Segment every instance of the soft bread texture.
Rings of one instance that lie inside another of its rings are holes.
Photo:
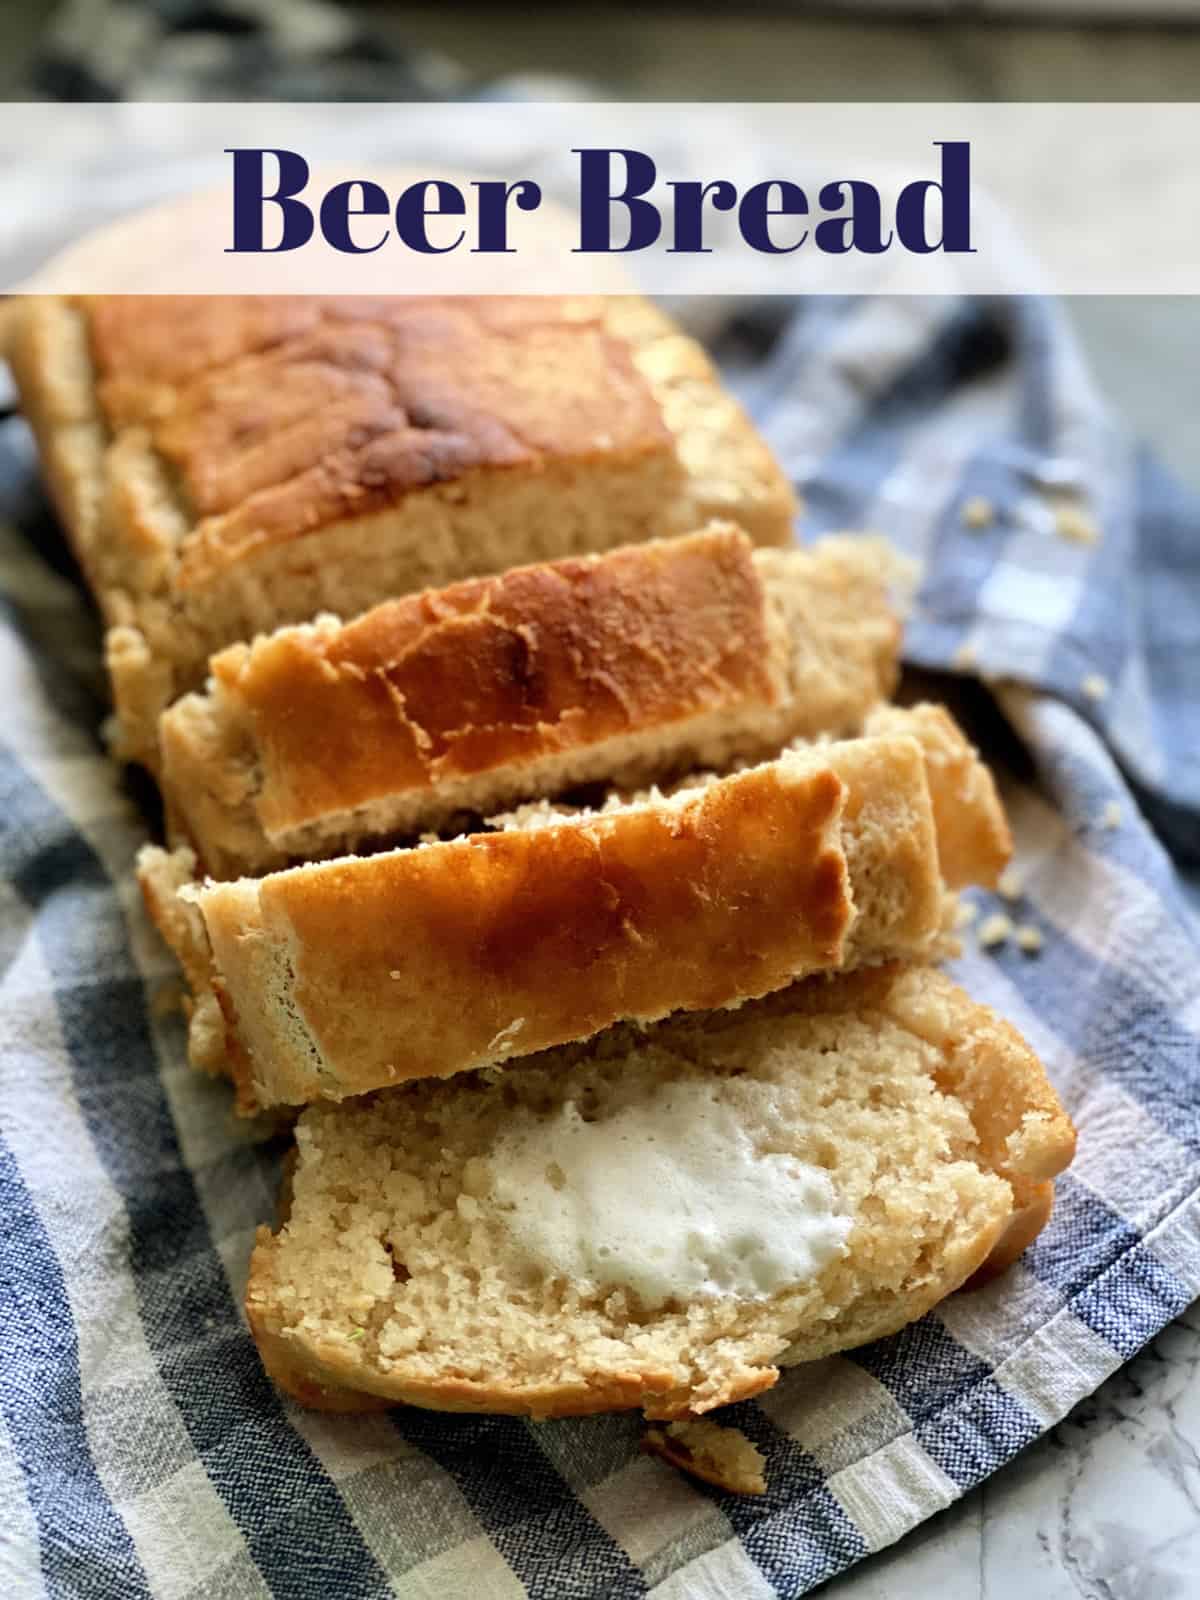
[[[205,1072],[224,1075],[230,1071],[227,1025],[218,999],[217,978],[204,921],[197,907],[180,891],[194,885],[197,863],[192,852],[183,848],[170,853],[147,845],[138,855],[137,878],[147,913],[179,961],[191,993],[182,1001],[188,1021],[188,1055],[192,1065]]]
[[[906,734],[918,739],[924,751],[937,832],[941,872],[949,888],[956,889],[975,884],[994,888],[1012,855],[1012,836],[991,772],[945,708],[928,702],[909,707],[879,706],[866,718],[865,732],[878,735]]]
[[[184,696],[161,719],[162,782],[176,842],[192,847],[206,872],[222,879],[351,851],[385,838],[445,828],[463,814],[487,815],[517,802],[601,780],[634,787],[694,768],[722,769],[738,758],[763,759],[796,737],[852,734],[895,685],[900,625],[887,593],[899,563],[881,540],[830,538],[808,550],[754,552],[745,535],[728,523],[692,535],[539,566],[386,602],[347,625],[329,617],[231,647],[213,658],[208,692]]]
[[[489,1075],[407,1086],[341,1106],[311,1106],[299,1120],[289,1216],[276,1234],[260,1229],[247,1290],[247,1315],[269,1373],[294,1397],[317,1408],[363,1410],[403,1402],[442,1409],[556,1416],[639,1406],[653,1419],[681,1419],[760,1392],[776,1382],[779,1365],[814,1359],[887,1335],[920,1316],[1011,1246],[1011,1223],[1029,1186],[1047,1186],[1073,1156],[1074,1132],[1040,1064],[1016,1032],[933,969],[885,969],[806,982],[738,1011],[674,1018],[647,1030],[625,1027]],[[567,1281],[535,1272],[511,1245],[520,1218],[499,1208],[491,1192],[491,1152],[517,1118],[535,1127],[569,1100],[593,1121],[631,1109],[648,1119],[671,1086],[688,1080],[705,1084],[761,1154],[780,1153],[824,1169],[850,1226],[844,1252],[811,1278],[763,1298],[711,1295],[649,1311],[619,1282]]]
[[[951,719],[915,712],[885,735],[799,747],[774,764],[593,814],[526,806],[507,830],[186,890],[189,916],[160,914],[196,869],[191,851],[143,850],[138,867],[148,907],[194,985],[192,1058],[211,1071],[215,1064],[214,1004],[224,1013],[227,1065],[244,1108],[339,1098],[415,1077],[469,1070],[587,1035],[627,1017],[651,1021],[679,1008],[735,1004],[817,970],[935,954],[946,912],[931,783],[949,768],[929,765],[922,739],[932,737],[978,761]],[[1004,820],[994,790],[971,787],[982,815],[955,821],[956,837],[989,839]],[[977,879],[963,854],[954,886]],[[979,859],[981,877],[995,865],[989,848]]]
[[[511,566],[681,533],[721,514],[739,523],[757,543],[787,544],[796,504],[785,479],[743,412],[721,388],[704,353],[647,303],[631,299],[426,299],[120,296],[103,298],[30,297],[10,328],[9,357],[52,494],[108,625],[106,651],[119,725],[119,753],[157,768],[157,716],[179,693],[201,686],[210,654],[235,641],[328,611],[350,617],[386,598]]]

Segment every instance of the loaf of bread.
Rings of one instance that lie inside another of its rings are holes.
[[[328,617],[230,647],[212,659],[208,692],[184,695],[161,721],[162,783],[175,841],[193,848],[204,872],[219,878],[258,873],[431,829],[600,779],[634,788],[691,769],[725,769],[737,758],[763,759],[797,736],[857,734],[866,713],[894,687],[900,625],[887,590],[899,563],[881,540],[830,538],[807,550],[753,550],[745,535],[728,523],[695,534],[505,573],[383,603],[348,625]]]
[[[1075,1134],[1036,1057],[1011,1028],[934,970],[915,968],[815,979],[739,1010],[672,1019],[647,1030],[625,1027],[489,1075],[410,1085],[339,1106],[312,1106],[299,1119],[289,1215],[276,1234],[261,1229],[246,1293],[248,1317],[268,1372],[291,1396],[315,1408],[361,1410],[403,1402],[436,1408],[551,1416],[640,1407],[652,1418],[677,1419],[759,1393],[775,1383],[780,1365],[818,1358],[893,1333],[986,1267],[1006,1266],[1048,1216],[1054,1178],[1072,1157]]]
[[[945,894],[930,786],[925,746],[898,723],[886,734],[796,747],[773,763],[590,811],[565,812],[541,801],[500,820],[496,831],[228,882],[188,887],[191,853],[144,850],[139,865],[148,906],[198,987],[192,1058],[210,1067],[221,1062],[219,1013],[223,1018],[228,1064],[245,1108],[340,1098],[414,1078],[472,1070],[590,1035],[620,1020],[654,1021],[675,1010],[726,1006],[773,991],[808,973],[887,960],[928,958],[944,927]],[[962,839],[982,839],[978,873],[961,859],[966,882],[988,877],[1003,816],[990,783],[974,796],[975,817],[955,822]],[[978,761],[952,722],[910,713],[914,730],[963,747],[964,760]]]
[[[50,487],[104,615],[121,754],[157,767],[157,717],[178,694],[202,685],[211,653],[237,640],[331,611],[348,618],[389,597],[513,566],[685,532],[715,515],[728,516],[762,544],[788,543],[794,510],[792,493],[762,440],[721,386],[702,350],[649,304],[634,297],[605,300],[116,296],[105,298],[30,297],[8,333],[8,354]]]

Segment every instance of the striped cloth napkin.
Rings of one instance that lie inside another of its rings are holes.
[[[945,1506],[1048,1428],[1200,1293],[1200,937],[1181,864],[1200,854],[1200,512],[1121,433],[1094,392],[1058,310],[1042,302],[879,301],[690,308],[806,496],[803,536],[846,525],[881,530],[924,564],[907,646],[912,663],[953,673],[997,721],[1021,878],[1007,899],[976,895],[982,922],[1000,915],[1041,935],[1040,951],[967,937],[961,981],[1013,1020],[1043,1056],[1079,1127],[1079,1158],[1059,1185],[1055,1218],[1020,1264],[986,1289],[951,1300],[896,1338],[786,1374],[774,1390],[730,1412],[768,1457],[769,1494],[742,1500],[688,1481],[638,1451],[639,1421],[626,1415],[539,1424],[398,1410],[373,1418],[320,1417],[283,1402],[263,1375],[239,1310],[253,1227],[272,1215],[280,1150],[251,1144],[232,1118],[226,1090],[187,1069],[179,1014],[163,1003],[173,966],[141,913],[129,869],[145,828],[134,796],[102,755],[98,731],[106,707],[95,628],[35,479],[29,437],[16,417],[0,423],[0,1181],[3,1198],[0,1394],[0,1594],[92,1600],[281,1597],[724,1597],[796,1597]]]

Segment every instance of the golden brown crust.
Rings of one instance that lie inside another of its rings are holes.
[[[1054,1199],[1054,1183],[1049,1179],[1038,1182],[1016,1176],[1012,1181],[1014,1193],[1014,1209],[1008,1223],[986,1259],[963,1286],[968,1290],[980,1287],[1001,1274],[1014,1264],[1044,1228],[1052,1215]]]
[[[217,657],[212,670],[228,690],[236,686],[264,737],[264,792],[259,806],[270,832],[310,813],[288,793],[288,768],[299,785],[326,783],[332,790],[316,803],[354,805],[379,793],[385,783],[431,787],[441,779],[607,737],[630,728],[679,720],[713,703],[772,698],[761,592],[745,537],[731,528],[676,542],[624,549],[604,558],[567,560],[389,603],[342,629],[326,648],[292,639],[261,640],[240,663]],[[365,748],[376,752],[396,722],[403,728],[403,747],[396,751],[397,772],[356,785],[346,766]],[[331,773],[323,752],[306,757],[287,725],[302,710],[310,727],[349,723],[351,735],[328,752],[335,762]],[[360,692],[363,685],[373,690],[369,706]]]
[[[535,470],[549,457],[582,461],[667,453],[672,443],[648,389],[636,373],[627,350],[604,334],[601,324],[534,325],[498,335],[458,307],[386,328],[341,328],[220,375],[220,411],[215,388],[182,397],[170,423],[155,431],[156,447],[180,474],[201,520],[181,553],[178,581],[183,590],[210,582],[215,570],[236,563],[265,544],[303,537],[332,522],[385,509],[412,492],[484,470]]]
[[[570,824],[478,835],[425,848],[334,862],[271,876],[255,885],[212,886],[200,894],[201,909],[254,1081],[249,1087],[264,1104],[342,1096],[415,1077],[440,1076],[593,1034],[623,1017],[658,1018],[675,1009],[707,1009],[780,988],[798,973],[838,966],[853,912],[839,826],[845,788],[834,773],[818,765],[796,773],[773,764],[712,784],[678,805],[649,806]],[[265,997],[254,943],[264,934],[288,956],[288,992]],[[298,1013],[307,1027],[303,1046],[287,1049],[277,1029],[291,1029]]]
[[[347,625],[328,617],[232,647],[214,658],[209,692],[185,696],[161,720],[162,779],[175,837],[193,847],[212,877],[231,878],[361,849],[363,845],[461,825],[462,818],[602,780],[630,788],[686,770],[772,756],[791,737],[854,733],[893,680],[899,627],[888,601],[887,552],[871,542],[832,538],[808,550],[753,552],[741,531],[715,523],[700,533],[514,571],[384,603]]]
[[[921,745],[895,734],[817,747],[664,801],[575,821],[550,814],[541,826],[298,868],[259,880],[207,885],[196,894],[214,951],[217,995],[228,1021],[231,1065],[243,1099],[265,1105],[342,1097],[416,1076],[449,1075],[592,1033],[623,1017],[727,1005],[783,987],[805,972],[927,954],[944,920],[937,846]],[[803,796],[821,771],[844,800],[814,830]],[[847,931],[841,920],[847,872],[855,919]],[[837,922],[843,932],[827,940],[817,932]]]
[[[228,1062],[245,1106],[343,1097],[416,1075],[446,1075],[589,1033],[628,1013],[613,1009],[621,995],[644,998],[655,991],[655,916],[683,929],[692,900],[700,906],[695,927],[716,926],[736,901],[744,929],[760,923],[747,949],[773,948],[772,907],[789,921],[771,959],[709,951],[700,935],[681,933],[651,1016],[677,1006],[727,1005],[823,967],[931,957],[946,911],[923,747],[896,722],[894,733],[801,750],[784,758],[792,771],[826,767],[846,790],[837,847],[845,856],[855,917],[839,956],[820,960],[802,944],[807,912],[786,897],[800,884],[797,855],[812,847],[802,831],[770,833],[765,809],[758,827],[730,822],[723,883],[731,905],[714,903],[700,880],[689,879],[694,859],[675,836],[659,856],[632,843],[643,830],[671,829],[669,806],[651,823],[631,812],[600,813],[587,827],[623,834],[639,865],[617,894],[588,830],[551,813],[537,832],[482,835],[427,847],[299,868],[261,880],[207,885],[198,896],[217,955],[210,991],[225,1013]],[[772,782],[761,769],[717,784],[705,803],[717,808],[738,790]],[[635,880],[647,916],[627,921],[623,896]],[[590,950],[618,957],[600,985]],[[443,1027],[441,1004],[426,997],[445,983],[453,1020]]]
[[[157,765],[151,716],[178,693],[201,683],[208,654],[233,640],[328,609],[357,612],[387,596],[536,558],[599,549],[694,528],[717,502],[762,542],[786,543],[795,504],[779,470],[705,362],[658,312],[631,314],[615,302],[541,299],[387,300],[185,297],[36,299],[13,321],[13,366],[51,487],[106,616],[141,637],[141,650],[125,647],[115,680],[124,752]]]
[[[162,718],[163,785],[212,870],[221,871],[232,850],[220,848],[237,826],[259,825],[259,857],[298,828],[390,796],[421,793],[517,763],[531,770],[544,759],[743,706],[769,707],[776,698],[762,589],[745,535],[728,525],[678,540],[625,548],[606,555],[515,569],[501,576],[385,602],[350,624],[292,628],[222,652],[210,663],[219,703],[184,700]]]

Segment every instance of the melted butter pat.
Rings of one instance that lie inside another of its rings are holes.
[[[493,1195],[505,1211],[516,1251],[530,1265],[572,1280],[632,1290],[648,1310],[671,1302],[726,1295],[756,1301],[807,1281],[844,1252],[852,1219],[837,1212],[833,1187],[826,1171],[783,1154],[760,1154],[714,1085],[687,1080],[664,1087],[648,1106],[628,1107],[589,1123],[570,1101],[546,1119],[528,1120],[504,1133],[490,1160]]]

